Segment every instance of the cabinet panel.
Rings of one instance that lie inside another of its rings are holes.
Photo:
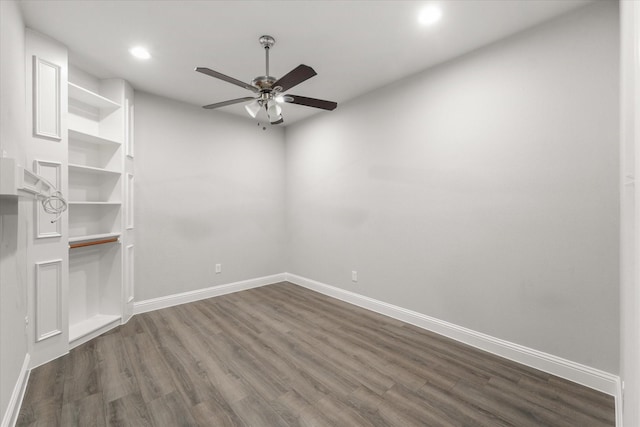
[[[36,288],[35,292],[36,298],[36,343],[62,333],[62,315],[61,310],[62,288],[62,260],[43,261],[36,263]]]
[[[126,227],[129,231],[134,228],[134,176],[128,172],[126,182]]]
[[[41,238],[62,237],[61,229],[62,221],[51,222],[56,216],[45,212],[41,203],[36,203],[36,238],[41,239]],[[35,172],[47,180],[57,189],[62,188],[62,164],[59,162],[54,162],[39,160],[34,160],[34,166]]]
[[[33,70],[34,76],[33,80],[34,102],[33,108],[34,118],[34,135],[48,138],[61,139],[61,90],[60,86],[61,78],[61,71],[60,66],[33,55]]]

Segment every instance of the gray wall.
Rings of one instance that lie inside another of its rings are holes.
[[[135,100],[135,195],[136,255],[135,284],[137,301],[284,272],[284,141],[282,128],[276,127],[264,131],[251,120],[208,110],[136,91]],[[222,263],[222,274],[214,274],[215,263]]]
[[[0,418],[4,417],[27,351],[26,331],[24,327],[24,318],[27,313],[26,296],[26,242],[24,238],[27,234],[25,218],[29,201],[1,198],[0,203]],[[12,1],[0,1],[0,156],[4,153],[24,165],[25,157],[24,147],[26,126],[25,105],[25,27],[17,3]]]
[[[618,3],[600,2],[342,105],[332,113],[286,128],[288,258],[287,271],[613,373],[618,373],[618,258],[618,117]],[[351,283],[351,270],[358,270],[359,282]]]

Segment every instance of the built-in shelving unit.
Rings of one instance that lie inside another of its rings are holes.
[[[111,112],[121,108],[120,104],[95,92],[74,83],[70,82],[68,83],[69,99],[103,110],[103,112]]]
[[[123,226],[124,181],[123,176],[125,157],[123,142],[126,136],[129,118],[122,107],[126,100],[126,83],[121,80],[100,80],[77,69],[70,69],[68,88],[69,99],[68,128],[69,275],[69,343],[73,347],[120,323],[123,313],[123,253],[121,241]]]

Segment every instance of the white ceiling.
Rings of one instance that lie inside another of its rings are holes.
[[[369,91],[540,23],[590,2],[586,0],[461,0],[419,1],[154,1],[86,1],[22,0],[21,5],[27,26],[51,36],[69,47],[71,63],[101,78],[118,77],[126,79],[137,89],[198,105],[202,105],[251,95],[250,91],[192,71],[197,66],[207,67],[246,82],[264,73],[264,53],[258,42],[259,36],[266,33],[276,38],[276,44],[271,51],[271,76],[280,77],[301,63],[314,67],[318,75],[289,91],[294,94],[336,101],[340,104]],[[417,21],[418,10],[431,3],[440,4],[444,18],[433,27],[422,27]],[[289,124],[318,113],[331,114],[317,109],[288,104],[283,107],[284,123]],[[154,57],[145,63],[130,56],[127,50],[134,45],[145,45]],[[241,103],[221,110],[247,116]]]

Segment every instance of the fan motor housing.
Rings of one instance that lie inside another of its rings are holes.
[[[262,90],[271,90],[273,85],[277,80],[275,77],[271,76],[258,76],[252,80],[252,85]]]

